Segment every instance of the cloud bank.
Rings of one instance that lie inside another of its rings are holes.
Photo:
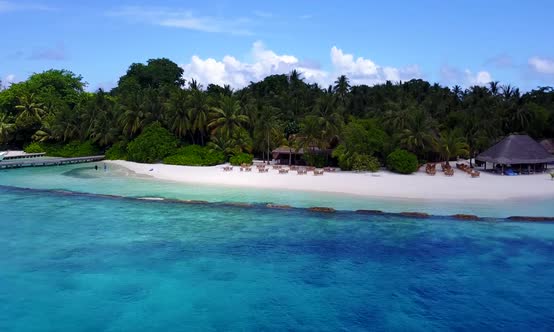
[[[268,75],[288,73],[294,69],[301,72],[306,81],[312,83],[317,83],[323,86],[330,84],[340,75],[347,75],[353,84],[366,84],[370,85],[382,83],[388,80],[393,81],[406,80],[423,77],[417,65],[400,68],[378,65],[369,59],[361,57],[355,58],[353,54],[346,53],[341,49],[333,46],[330,51],[330,59],[333,69],[329,71],[322,70],[318,65],[301,60],[295,56],[286,54],[279,54],[269,49],[268,50],[262,42],[258,41],[253,44],[251,51],[252,62],[243,62],[230,55],[226,55],[220,60],[209,58],[202,59],[194,54],[189,63],[181,64],[185,79],[193,78],[203,84],[213,83],[221,85],[228,84],[234,88],[241,88],[252,82],[260,81]]]

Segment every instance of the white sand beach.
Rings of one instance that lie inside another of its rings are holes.
[[[548,173],[532,175],[510,176],[503,176],[481,172],[480,178],[472,178],[467,174],[457,169],[452,177],[445,176],[441,171],[434,176],[429,176],[423,170],[411,175],[402,175],[384,171],[380,171],[376,173],[360,173],[346,172],[326,173],[322,176],[314,176],[311,172],[306,175],[299,175],[295,172],[281,174],[276,170],[270,169],[268,173],[259,173],[254,169],[250,172],[241,172],[237,166],[231,171],[223,171],[223,165],[208,167],[201,167],[179,166],[159,164],[143,164],[125,161],[107,161],[109,163],[127,168],[140,175],[148,175],[158,179],[187,183],[260,188],[279,190],[295,190],[353,194],[372,197],[416,199],[473,200],[497,200],[540,197],[554,197],[554,183]]]

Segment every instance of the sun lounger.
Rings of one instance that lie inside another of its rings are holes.
[[[259,173],[266,173],[270,170],[268,168],[258,168]]]
[[[280,168],[279,171],[280,174],[286,174],[290,171],[288,169]]]
[[[305,175],[307,174],[307,170],[303,169],[298,169],[297,172],[298,175]]]
[[[314,169],[314,175],[323,175],[324,171],[325,170],[318,170]]]

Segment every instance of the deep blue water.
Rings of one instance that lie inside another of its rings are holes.
[[[444,219],[419,220],[388,216],[366,216],[349,213],[326,215],[300,210],[280,210],[134,201],[17,190],[0,187],[0,331],[259,331],[264,330],[337,331],[388,330],[413,331],[451,330],[490,331],[554,331],[554,224],[493,221],[467,222]]]

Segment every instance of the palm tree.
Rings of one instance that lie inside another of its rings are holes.
[[[204,145],[204,139],[206,135],[206,127],[208,122],[208,118],[210,109],[209,105],[209,101],[205,93],[199,90],[192,90],[189,95],[188,100],[189,118],[191,121],[191,130],[198,133],[200,137],[201,145]]]
[[[336,104],[336,100],[335,96],[329,93],[326,93],[319,98],[316,102],[314,109],[314,113],[318,118],[320,125],[321,135],[321,139],[329,141],[337,136],[343,124],[343,120],[341,116],[337,111]]]
[[[140,92],[135,92],[127,97],[122,103],[122,107],[123,113],[121,114],[120,121],[124,133],[130,138],[134,136],[138,132],[146,125],[147,119],[151,116],[146,110],[144,106],[144,98]]]
[[[242,114],[242,110],[239,101],[229,96],[222,96],[218,104],[218,107],[212,107],[211,120],[208,124],[208,127],[212,130],[212,134],[219,132],[223,133],[230,137],[237,129],[242,128],[243,125],[247,124],[249,120],[248,116]]]
[[[346,99],[351,87],[349,83],[349,79],[344,75],[340,75],[334,83],[335,84],[333,87],[333,91],[337,96],[339,101],[344,107],[346,103]]]
[[[167,111],[167,122],[169,127],[178,138],[183,138],[186,134],[190,132],[194,144],[194,137],[192,129],[192,122],[189,116],[190,115],[189,111],[187,107],[188,96],[186,91],[179,89],[174,91],[171,95],[169,99],[165,104],[165,107]]]
[[[10,117],[8,117],[8,115],[4,113],[0,113],[0,144],[4,144],[8,142],[10,139],[15,127],[14,123],[12,123]]]
[[[36,101],[34,93],[30,93],[32,94],[27,94],[19,97],[19,105],[16,106],[16,109],[20,112],[18,117],[24,118],[25,117],[31,117],[39,121],[40,121],[42,117],[45,113],[45,109],[44,104]]]
[[[117,121],[117,105],[113,105],[107,109],[102,111],[95,119],[93,128],[90,136],[93,142],[97,143],[101,146],[107,146],[115,142],[119,135],[119,131],[116,125]]]
[[[448,131],[442,131],[439,137],[435,143],[436,149],[443,159],[448,163],[451,157],[456,156],[467,156],[469,153],[469,146],[465,141],[462,134],[456,130],[450,130]]]
[[[400,140],[404,147],[421,157],[433,140],[433,125],[431,120],[423,110],[419,110],[413,113],[406,129],[404,129],[400,136]]]
[[[256,141],[260,143],[260,151],[266,149],[269,162],[271,148],[273,147],[281,141],[280,137],[282,134],[279,118],[277,114],[278,109],[268,105],[263,105],[259,111],[254,124],[254,134]]]
[[[321,147],[322,143],[321,134],[322,133],[320,124],[320,120],[317,116],[307,115],[301,125],[301,128],[299,138],[299,145],[305,150],[312,149],[315,147]]]

